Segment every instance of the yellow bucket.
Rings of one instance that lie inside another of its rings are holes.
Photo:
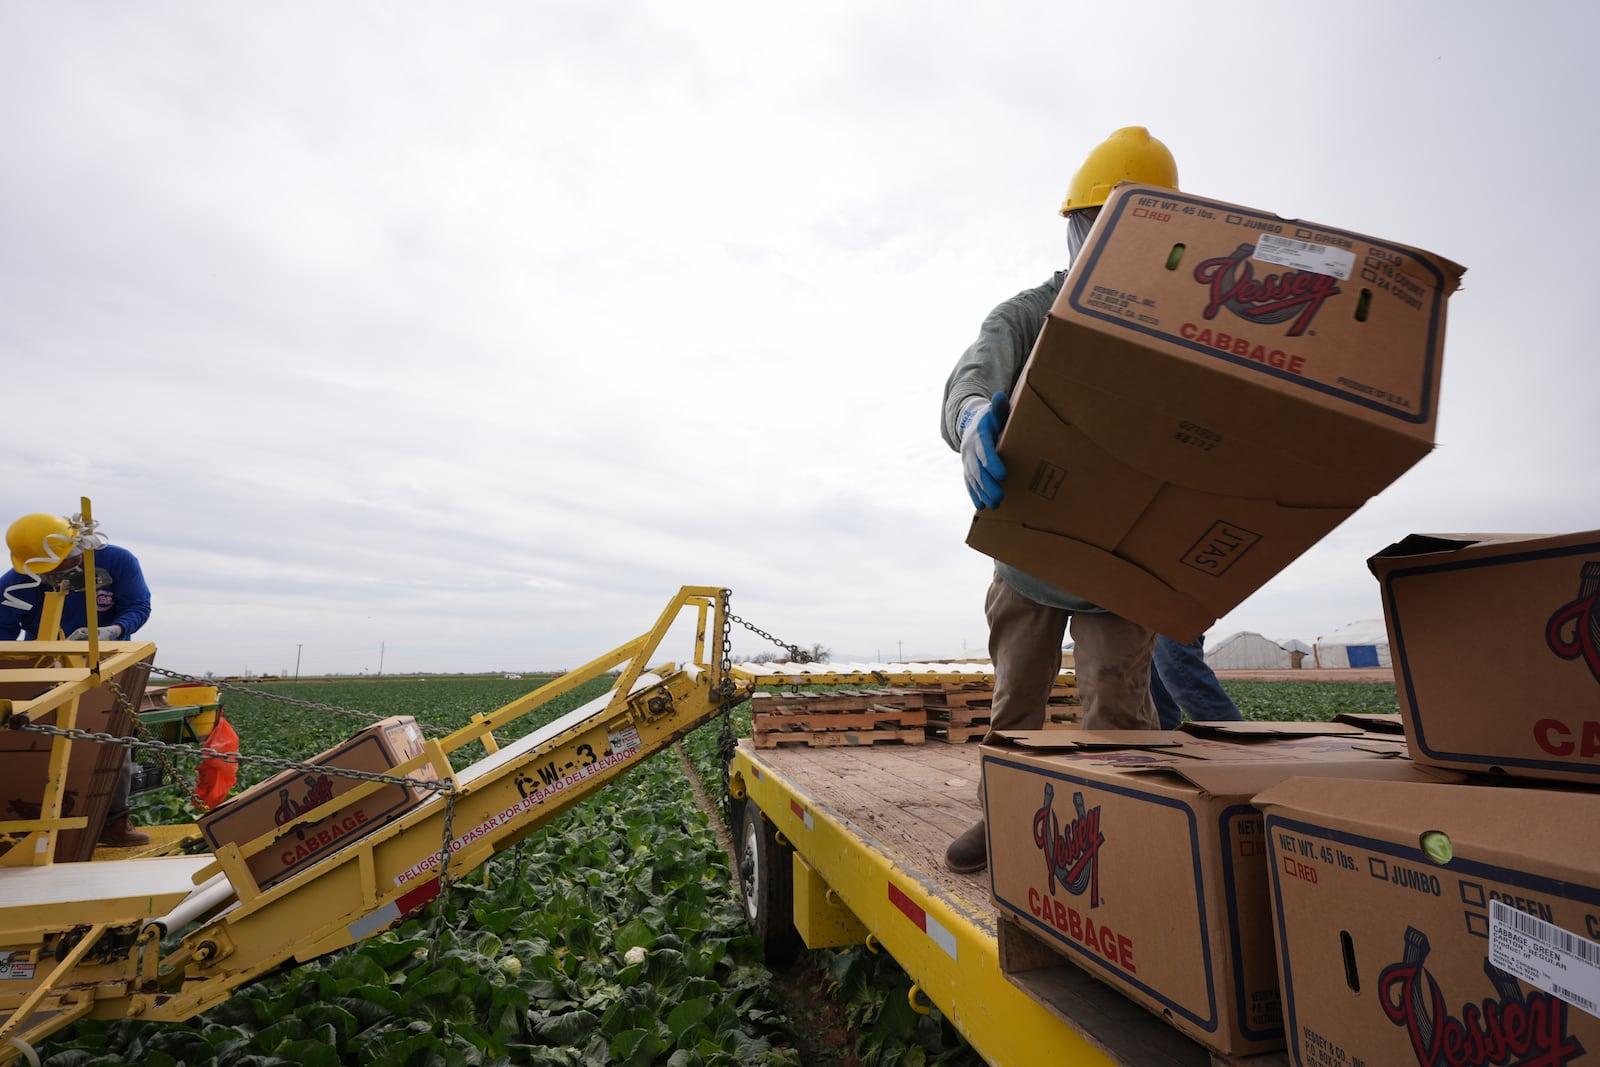
[[[204,710],[194,715],[186,716],[185,720],[189,729],[197,740],[204,741],[214,729],[218,713],[215,704],[208,710]]]
[[[174,708],[195,708],[193,712],[186,715],[184,721],[190,736],[203,742],[215,727],[218,711],[219,688],[215,686],[188,685],[171,687],[165,691],[167,706]]]
[[[213,704],[218,701],[219,688],[215,686],[173,686],[166,689],[166,700],[169,707],[191,706]]]

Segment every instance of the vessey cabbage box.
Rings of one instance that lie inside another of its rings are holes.
[[[1191,641],[1427,454],[1433,444],[1448,299],[1464,270],[1442,258],[1386,240],[1176,192],[1126,184],[1115,188],[1050,313],[1015,392],[999,448],[1009,472],[1001,505],[975,514],[967,540],[972,547],[1172,637]]]
[[[260,889],[267,889],[306,868],[354,840],[394,820],[428,798],[427,788],[390,783],[314,822],[303,822],[301,816],[365,783],[359,779],[338,774],[285,770],[242,792],[196,821],[199,830],[213,850],[225,843],[244,844],[275,829],[283,833],[268,848],[247,858],[247,864]],[[423,753],[423,734],[411,716],[395,716],[378,721],[337,746],[307,761],[321,766],[380,774]],[[409,776],[432,781],[436,776],[433,767],[424,765]]]
[[[1074,1006],[1055,1000],[1060,967],[1079,967],[1111,985],[1205,1046],[1229,1054],[1264,1052],[1283,1047],[1276,961],[1269,918],[1266,847],[1251,799],[1260,789],[1294,775],[1416,778],[1425,775],[1392,742],[1367,750],[1369,736],[1357,728],[1330,725],[1321,752],[1306,751],[1306,724],[1294,724],[1294,737],[1220,740],[1171,731],[1038,731],[1004,735],[1009,743],[984,745],[981,756],[993,899],[998,907],[1001,967],[1011,981],[1055,1013],[1070,1019]],[[1036,950],[1041,943],[1053,950],[1054,968]]]
[[[1256,796],[1264,821],[1289,1058],[1295,1066],[1408,1067],[1578,1067],[1600,1058],[1600,852],[1593,846],[1600,819],[1600,794],[1553,787],[1442,785],[1371,781],[1293,779]]]
[[[1600,784],[1600,530],[1556,536],[1501,534],[1412,535],[1377,554],[1368,563],[1380,581],[1401,710],[1410,753],[1419,762],[1464,770]]]

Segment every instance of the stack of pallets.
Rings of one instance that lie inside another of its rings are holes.
[[[994,673],[989,663],[962,662],[944,663],[736,664],[734,674],[756,685],[751,700],[753,734],[757,748],[799,745],[818,747],[892,743],[919,744],[927,740],[958,744],[982,739],[990,726]],[[1045,727],[1074,727],[1078,726],[1077,690],[1069,652],[1049,701]]]
[[[887,687],[816,692],[757,692],[751,697],[753,737],[757,748],[771,748],[788,745],[819,747],[892,743],[921,744],[926,740],[927,713],[923,707],[923,695],[915,690]]]
[[[924,703],[928,717],[927,733],[930,740],[959,744],[982,739],[990,727],[993,693],[991,685],[970,684],[950,684],[924,689]],[[1078,726],[1078,704],[1076,686],[1063,683],[1054,687],[1049,702],[1045,723],[1046,728],[1066,727],[1070,728]]]

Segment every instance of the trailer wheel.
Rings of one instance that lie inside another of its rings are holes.
[[[801,940],[793,920],[793,862],[790,849],[779,843],[772,826],[756,803],[746,800],[738,849],[739,878],[747,920],[752,932],[762,940],[767,963],[780,966],[789,963],[799,954]]]

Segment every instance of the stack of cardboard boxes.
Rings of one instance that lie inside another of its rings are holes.
[[[992,891],[1000,913],[1001,963],[1013,982],[1070,1021],[1075,1004],[1054,1002],[1055,979],[1028,948],[1037,940],[1122,991],[1200,1042],[1223,1053],[1246,1054],[1281,1049],[1284,1038],[1269,902],[1268,845],[1253,797],[1271,784],[1302,775],[1415,782],[1426,778],[1403,754],[1402,740],[1344,724],[1242,723],[1206,731],[1048,731],[1011,735],[1010,744],[985,746],[983,761]]]
[[[1402,734],[1376,723],[1254,724],[1162,734],[1023,734],[982,750],[993,895],[1001,916],[1001,963],[1013,981],[1053,1010],[1051,967],[1083,967],[1214,1050],[1238,1056],[1285,1047],[1300,1065],[1565,1064],[1600,1050],[1600,761],[1600,533],[1552,538],[1412,537],[1375,556],[1396,667]],[[1431,449],[1447,302],[1462,268],[1406,246],[1169,191],[1124,185],[1113,194],[1060,296],[1021,381],[1000,447],[1012,475],[1003,505],[974,517],[970,545],[1180,640],[1201,633]]]
[[[1381,585],[1408,751],[1415,765],[1472,773],[1469,785],[1287,781],[1257,795],[1271,860],[1271,895],[1289,1046],[1299,1063],[1566,1065],[1600,1053],[1600,790],[1600,613],[1595,609],[1596,575],[1600,575],[1600,531],[1562,536],[1434,535],[1409,537],[1372,558]],[[1499,684],[1482,685],[1485,670],[1492,670]]]

